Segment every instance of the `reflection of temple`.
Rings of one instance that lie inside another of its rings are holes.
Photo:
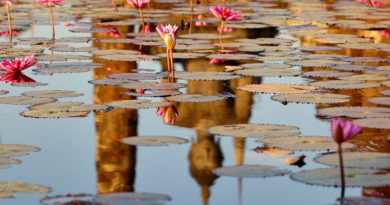
[[[137,135],[137,110],[125,110],[115,109],[105,113],[99,112],[95,114],[96,130],[96,157],[97,185],[98,193],[126,192],[130,192],[134,191],[136,156],[136,147],[123,144],[119,140],[126,137]],[[113,73],[120,73],[129,72],[136,67],[136,62],[123,62],[101,61],[94,58],[94,62],[100,63],[104,63],[104,68],[94,70],[94,79],[102,79],[106,75]],[[103,104],[110,101],[119,100],[131,99],[130,97],[120,94],[122,90],[116,86],[109,86],[95,85],[94,90],[94,103],[99,104]],[[113,49],[132,49],[128,44],[107,44],[94,42],[94,46],[104,50]],[[106,38],[113,38],[108,34],[94,34],[93,37],[101,39]],[[122,33],[129,32],[128,28],[125,27],[118,30]],[[109,67],[110,69],[105,69]]]

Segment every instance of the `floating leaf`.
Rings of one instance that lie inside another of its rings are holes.
[[[273,146],[278,147],[283,149],[301,151],[320,151],[335,150],[338,148],[332,137],[318,136],[281,136],[283,137],[278,137],[266,138],[258,140],[256,142],[265,144],[269,146]],[[346,149],[355,147],[355,145],[350,143],[343,143],[343,148]]]
[[[350,101],[350,96],[348,95],[335,94],[325,93],[305,93],[301,94],[291,94],[275,95],[271,97],[271,99],[282,102],[290,102],[301,103],[320,104],[334,104],[348,102]]]
[[[324,46],[301,46],[303,47],[298,47],[299,50],[304,51],[332,51],[341,50],[343,49],[338,47]]]
[[[386,59],[374,57],[349,57],[345,58],[340,59],[343,61],[355,63],[373,63],[388,62],[388,60]]]
[[[20,160],[6,157],[0,157],[0,166],[10,164],[20,164],[21,162]]]
[[[347,62],[332,60],[314,59],[308,59],[310,60],[305,60],[289,62],[286,64],[295,65],[293,66],[311,67],[328,67],[338,65],[343,65],[350,64]]]
[[[260,69],[264,68],[275,69],[285,69],[290,68],[293,66],[284,64],[276,63],[275,64],[269,63],[250,63],[248,64],[241,64],[240,66],[244,68],[251,69]]]
[[[344,152],[343,155],[343,164],[345,168],[375,168],[379,169],[390,168],[390,154],[388,153],[368,152]],[[315,161],[322,164],[333,166],[339,166],[339,154],[337,153],[332,153],[328,154],[325,154],[315,158],[314,161]]]
[[[4,95],[9,93],[9,91],[4,90],[0,90],[0,95]]]
[[[0,182],[0,198],[9,198],[14,197],[13,193],[15,192],[22,193],[29,193],[42,194],[50,192],[52,190],[48,187],[42,186],[41,185],[31,184],[19,182]]]
[[[382,82],[383,85],[387,87],[390,87],[390,81],[386,81]]]
[[[350,72],[346,72],[328,71],[312,71],[308,72],[304,72],[303,75],[303,76],[314,77],[326,77],[330,78],[339,77],[345,77],[354,75],[355,74]]]
[[[126,192],[122,192],[120,193],[102,194],[96,195],[93,199],[93,201],[99,204],[121,205],[127,204],[136,205],[148,205],[161,204],[165,201],[170,201],[171,199],[172,198],[167,195],[151,193],[146,193]]]
[[[319,87],[313,86],[298,85],[288,84],[277,84],[271,83],[273,84],[252,84],[241,87],[238,87],[237,89],[250,92],[269,93],[275,93],[273,94],[282,93],[307,93],[317,89]]]
[[[390,129],[390,118],[387,117],[389,116],[384,116],[387,118],[372,118],[362,119],[354,120],[353,123],[358,125],[362,127],[370,128],[383,129]]]
[[[390,108],[370,107],[364,107],[357,106],[353,107],[333,107],[318,109],[317,112],[318,115],[330,117],[341,117],[360,118],[371,118],[386,117],[390,117]]]
[[[33,82],[22,82],[20,83],[12,83],[11,86],[20,87],[32,87],[34,88],[40,86],[47,86],[48,84],[49,83]]]
[[[360,81],[377,81],[388,80],[389,78],[390,77],[386,77],[378,75],[373,75],[364,74],[360,75],[356,75],[345,77],[339,77],[339,79],[343,80]]]
[[[2,144],[0,144],[0,157],[20,156],[26,155],[30,152],[35,152],[40,151],[40,148],[32,146],[24,145],[3,144]]]
[[[153,59],[156,59],[160,58],[158,56],[146,55],[133,54],[131,55],[122,55],[118,54],[116,55],[105,55],[97,56],[97,58],[102,60],[117,61],[137,61]]]
[[[28,109],[36,110],[39,109],[44,109],[61,108],[70,108],[76,106],[84,104],[81,102],[52,102],[54,103],[50,103],[35,105],[29,106]]]
[[[212,127],[207,130],[210,134],[217,135],[237,137],[250,138],[274,137],[279,136],[292,136],[300,134],[300,132],[295,130],[299,129],[298,127],[292,126],[281,125],[273,124],[233,124],[231,125],[225,125]]]
[[[225,39],[234,37],[234,35],[223,35],[221,36],[217,34],[203,33],[197,33],[195,34],[184,34],[179,36],[180,38],[197,39],[209,39],[209,40],[222,38]]]
[[[175,72],[175,78],[187,80],[230,80],[241,78],[241,76],[232,74],[227,72]]]
[[[272,147],[274,148],[270,148],[263,151],[262,153],[269,155],[276,156],[283,156],[292,154],[295,152],[288,150],[283,150],[278,148]]]
[[[271,45],[286,44],[290,44],[295,42],[296,40],[289,39],[277,38],[257,38],[255,39],[240,39],[234,40],[237,42],[253,44],[266,45]]]
[[[105,76],[110,79],[123,80],[131,81],[138,80],[154,80],[160,78],[166,77],[168,75],[165,73],[120,73],[116,74],[112,74]]]
[[[133,137],[128,137],[121,139],[121,142],[126,144],[138,146],[168,146],[168,144],[183,144],[189,142],[187,139],[182,138],[178,137],[164,136],[131,136]]]
[[[206,55],[199,53],[173,53],[173,58],[176,59],[191,59],[204,57]],[[156,55],[161,58],[166,58],[166,53],[162,53],[160,54]]]
[[[116,86],[121,84],[124,83],[135,82],[133,81],[126,80],[114,79],[98,79],[96,80],[92,80],[88,81],[88,83],[96,85],[111,85]]]
[[[92,52],[92,54],[99,56],[106,55],[135,55],[139,54],[139,51],[131,50],[113,50],[109,49],[111,50],[97,50]]]
[[[331,69],[346,71],[362,71],[371,70],[375,69],[375,66],[365,65],[349,64],[351,65],[339,65],[328,67]]]
[[[390,89],[388,90],[383,90],[379,92],[379,94],[387,96],[390,96]]]
[[[212,59],[223,59],[234,60],[238,60],[253,59],[257,57],[256,55],[248,54],[240,54],[236,53],[232,54],[226,53],[222,53],[218,54],[213,54],[206,56],[207,58]]]
[[[189,103],[193,103],[210,102],[221,101],[226,99],[225,97],[217,96],[205,96],[198,94],[181,94],[183,95],[178,95],[167,97],[166,99],[170,101],[181,102]]]
[[[151,108],[166,107],[172,105],[172,103],[168,102],[152,102],[149,100],[118,100],[120,101],[115,101],[107,103],[106,104],[115,108],[122,109],[144,109]]]
[[[54,102],[56,101],[56,99],[50,98],[36,98],[24,96],[10,96],[8,97],[1,97],[0,100],[0,104],[6,104],[21,105],[40,104]]]
[[[345,177],[345,181],[346,187],[359,187],[382,186],[388,186],[390,183],[390,174],[375,174],[381,171],[373,169],[356,169],[348,168],[344,169]],[[291,179],[301,182],[313,185],[330,186],[341,186],[340,173],[340,168],[319,168],[321,169],[305,170],[290,175]]]
[[[140,89],[159,90],[172,90],[182,88],[184,88],[186,85],[182,83],[167,83],[149,82],[134,82],[130,83],[124,83],[120,84],[120,87],[127,89],[135,89],[139,88]]]
[[[301,60],[302,57],[298,56],[276,56],[271,55],[267,56],[264,56],[258,57],[255,59],[262,61],[292,61]],[[286,64],[281,64],[284,65]]]
[[[240,70],[233,72],[240,75],[258,77],[263,77],[261,76],[268,77],[282,77],[293,76],[297,76],[301,74],[301,71],[289,69],[243,69],[245,70]]]
[[[55,108],[53,109],[44,109],[30,110],[22,112],[19,114],[25,117],[38,118],[61,118],[80,117],[85,117],[88,113],[89,112],[79,111],[81,112],[65,111],[61,111]]]
[[[365,83],[362,81],[342,80],[327,80],[325,81],[320,81],[312,83],[309,85],[317,86],[322,88],[333,89],[363,89],[379,87],[382,85],[379,83]]]
[[[242,165],[238,166],[231,166],[218,168],[213,170],[213,173],[220,176],[224,176],[239,177],[239,178],[246,177],[260,177],[264,178],[269,177],[282,176],[290,173],[292,171],[290,171],[286,169],[280,169],[276,167],[272,166],[264,165]]]
[[[171,90],[154,90],[150,93],[146,93],[130,92],[121,92],[121,94],[129,96],[140,97],[164,97],[178,95],[182,94],[182,93],[177,91]]]
[[[343,48],[353,49],[370,50],[375,50],[378,48],[373,45],[375,44],[369,43],[348,43],[346,44],[339,44],[336,46]]]
[[[78,93],[74,92],[76,91],[60,90],[42,90],[40,91],[35,91],[25,92],[21,94],[21,95],[29,97],[42,98],[59,98],[76,97],[81,96],[84,94]]]
[[[368,102],[376,104],[386,105],[390,105],[390,97],[378,97],[374,98],[371,98],[367,99]]]

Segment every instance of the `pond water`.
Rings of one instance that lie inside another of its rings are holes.
[[[11,157],[23,161],[0,170],[0,182],[20,182],[50,187],[50,193],[14,193],[12,197],[0,197],[0,204],[39,204],[44,197],[70,194],[105,194],[121,192],[153,193],[167,195],[171,199],[164,204],[341,204],[337,200],[340,196],[341,188],[310,185],[290,179],[290,173],[282,176],[250,178],[242,177],[216,176],[212,171],[217,168],[238,165],[269,165],[295,173],[304,170],[330,167],[313,161],[315,157],[328,152],[323,150],[305,151],[296,150],[290,155],[277,154],[253,137],[234,137],[210,134],[206,130],[214,126],[236,124],[269,124],[297,126],[301,136],[331,136],[331,117],[317,115],[318,110],[330,107],[363,106],[389,108],[389,103],[369,103],[367,99],[386,96],[378,93],[389,89],[389,83],[362,89],[329,89],[321,87],[313,93],[329,93],[347,95],[349,102],[322,104],[310,103],[280,102],[270,98],[279,92],[264,93],[260,90],[250,92],[237,88],[252,84],[279,84],[309,85],[314,82],[338,79],[324,75],[309,77],[309,71],[338,71],[329,67],[340,62],[350,64],[346,57],[379,57],[381,62],[370,62],[371,58],[355,60],[354,64],[374,66],[370,69],[354,70],[350,67],[340,71],[355,76],[366,74],[384,78],[368,80],[364,83],[380,83],[388,80],[389,70],[388,53],[390,49],[388,31],[390,16],[387,2],[379,8],[352,1],[241,1],[235,2],[193,1],[193,13],[187,1],[153,0],[149,7],[143,9],[143,17],[153,33],[140,35],[141,25],[137,10],[130,7],[127,3],[118,1],[119,12],[115,12],[109,0],[84,1],[80,0],[65,0],[64,6],[54,6],[56,41],[50,41],[51,31],[49,8],[23,0],[11,8],[14,24],[19,34],[13,36],[14,48],[24,48],[27,56],[32,54],[27,50],[40,47],[44,51],[35,55],[39,63],[24,71],[25,75],[47,86],[20,87],[1,81],[1,89],[10,92],[0,97],[17,96],[29,91],[52,90],[68,90],[83,94],[82,96],[58,98],[58,102],[82,102],[86,104],[104,104],[121,100],[147,99],[156,102],[163,101],[164,97],[131,97],[121,93],[136,91],[109,85],[93,85],[88,80],[107,79],[107,75],[119,73],[154,73],[168,71],[164,45],[155,32],[155,26],[166,23],[179,25],[175,53],[202,54],[203,57],[190,58],[188,54],[174,58],[174,66],[177,76],[182,72],[225,72],[227,66],[242,66],[247,71],[252,63],[264,63],[264,67],[256,65],[257,70],[289,65],[289,72],[298,71],[298,75],[293,76],[271,77],[276,71],[260,74],[256,77],[235,75],[242,78],[230,80],[189,80],[178,77],[175,83],[184,83],[184,87],[177,90],[184,94],[200,94],[206,96],[214,96],[224,92],[234,95],[215,102],[172,102],[179,114],[173,124],[166,124],[161,116],[156,116],[157,106],[147,109],[122,109],[116,107],[68,118],[34,118],[21,116],[30,104],[22,105],[0,104],[0,138],[2,144],[16,144],[40,147],[39,151],[23,156]],[[366,125],[360,134],[350,141],[357,146],[347,150],[354,151],[389,153],[389,111],[384,111],[385,120],[380,130]],[[188,139],[187,143],[164,146],[136,146],[124,144],[119,140],[132,136],[170,136]],[[219,20],[209,13],[208,8],[217,4],[242,12],[241,21],[225,24],[224,38],[220,39],[218,35]],[[347,187],[345,197],[362,197],[390,198],[390,186]],[[83,68],[83,63],[99,63],[101,67],[78,73],[39,72],[43,64],[81,63],[79,69]],[[124,60],[105,60],[100,57],[114,54],[117,59],[118,50],[133,50],[150,56],[134,60],[134,53]],[[287,165],[283,158],[306,155],[304,166]],[[9,39],[1,36],[4,59],[20,55],[5,46]],[[65,47],[88,47],[89,52],[66,52],[54,49]],[[232,54],[226,60],[222,56],[218,63],[212,63],[208,55],[221,54]],[[165,77],[139,81],[165,83],[169,80]],[[5,12],[1,29],[8,31]],[[101,55],[91,50],[116,50]],[[316,62],[302,65],[302,60],[320,59]],[[205,37],[193,38],[197,34],[210,34]],[[368,116],[354,118],[341,116],[349,121]],[[362,115],[370,112],[357,107]],[[65,62],[58,58],[70,55]],[[194,47],[185,50],[180,48],[190,45]],[[135,39],[125,43],[119,39]],[[47,204],[54,204],[49,200],[43,200]],[[389,170],[381,170],[386,176]],[[350,34],[345,36],[329,34]],[[310,97],[315,101],[320,97]],[[79,60],[80,55],[86,58]]]

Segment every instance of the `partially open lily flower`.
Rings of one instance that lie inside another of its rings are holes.
[[[216,7],[213,7],[209,8],[209,10],[214,16],[218,18],[222,21],[228,21],[239,20],[239,17],[242,15],[238,12],[234,12],[233,9],[224,8],[223,6],[220,8],[219,9],[217,5]]]
[[[0,35],[3,36],[9,36],[10,34],[10,32],[8,31],[3,31],[5,32],[0,32]],[[12,30],[12,35],[19,35],[19,32],[16,30]]]
[[[127,4],[128,3],[133,6],[133,7],[139,9],[137,8],[142,8],[146,6],[146,5],[150,3],[151,0],[127,0]]]
[[[339,144],[348,140],[352,138],[359,133],[362,129],[361,127],[357,125],[353,125],[350,121],[344,121],[338,118],[332,118],[332,122],[331,126],[332,130],[332,135],[335,142],[339,143]]]
[[[16,2],[12,0],[3,0],[3,2],[9,6],[13,6],[13,2],[14,3]]]
[[[19,58],[15,57],[14,60],[8,60],[10,59],[4,60],[0,63],[0,69],[3,70],[10,72],[20,72],[25,69],[34,65],[38,62],[34,61],[34,56],[26,56],[22,58]]]
[[[38,3],[46,3],[47,6],[54,5],[52,4],[57,5],[58,5],[62,6],[62,2],[63,4],[64,0],[37,0]]]
[[[156,115],[159,116],[163,116],[163,122],[167,124],[174,124],[177,116],[178,116],[178,112],[175,106],[173,105],[165,107],[159,107],[157,110]]]
[[[169,24],[164,26],[162,25],[157,26],[156,29],[160,37],[164,42],[165,45],[167,49],[172,50],[174,49],[176,41],[175,35],[179,26],[175,25],[173,26]]]

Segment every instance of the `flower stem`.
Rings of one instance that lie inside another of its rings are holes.
[[[220,36],[222,36],[223,31],[225,22],[223,21],[222,20],[220,32]]]
[[[166,49],[167,58],[167,62],[168,72],[172,71],[171,70],[170,67],[171,69],[170,64],[170,60],[169,49]]]
[[[10,15],[9,5],[7,3],[6,6],[8,18],[9,30],[9,41],[12,42],[12,34],[13,36],[12,31],[12,25]]]
[[[174,71],[173,55],[173,51],[171,50],[170,50],[170,60],[171,68],[172,78],[174,79],[175,78]]]
[[[142,10],[143,9],[139,8],[139,11],[141,19],[142,25],[142,29],[144,29],[145,28],[143,15]]]
[[[112,4],[115,9],[116,12],[118,12],[118,9],[114,0],[112,0]]]
[[[54,40],[55,39],[55,35],[54,22],[53,13],[52,9],[52,5],[50,4],[49,3],[50,13],[51,20],[52,32],[52,39]]]
[[[338,143],[339,162],[340,168],[341,187],[341,193],[340,200],[343,200],[345,195],[345,186],[344,169],[343,163],[342,150],[341,143]]]

